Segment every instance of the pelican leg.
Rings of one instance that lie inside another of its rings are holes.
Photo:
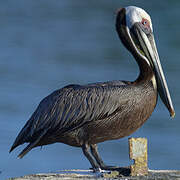
[[[82,149],[84,154],[91,164],[94,171],[95,172],[99,172],[100,170],[100,166],[99,165],[91,154],[89,150],[90,146],[89,145],[85,143],[84,145],[83,143]]]
[[[116,170],[120,168],[121,167],[115,166],[109,166],[105,165],[105,164],[101,158],[98,152],[98,148],[97,144],[92,144],[91,146],[90,144],[91,152],[93,156],[96,160],[102,170]]]

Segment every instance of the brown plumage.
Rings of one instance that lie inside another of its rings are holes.
[[[160,77],[164,78],[161,66],[159,71],[155,62],[159,60],[153,37],[151,21],[147,13],[143,9],[131,6],[129,7],[123,8],[118,12],[116,22],[116,29],[122,42],[125,46],[132,54],[136,60],[140,69],[140,73],[136,81],[132,82],[122,81],[113,81],[101,83],[96,83],[85,85],[70,85],[56,91],[51,94],[42,100],[37,108],[31,117],[27,122],[17,137],[10,151],[22,144],[28,142],[29,144],[19,155],[20,159],[33,148],[39,146],[60,142],[73,146],[82,147],[83,152],[90,162],[94,170],[103,169],[112,169],[115,167],[106,166],[103,162],[98,153],[96,144],[104,141],[122,138],[131,134],[144,124],[152,113],[156,105],[157,99],[157,93],[159,92],[163,101],[168,108],[172,116],[174,115],[174,111],[166,84]],[[153,59],[152,54],[153,52],[155,59]],[[147,36],[149,43],[147,41],[145,36]],[[144,21],[150,22],[145,24]]]

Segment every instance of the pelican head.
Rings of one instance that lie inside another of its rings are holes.
[[[169,111],[171,117],[175,117],[175,112],[173,106],[170,95],[164,75],[161,65],[155,42],[153,33],[153,29],[151,19],[149,15],[142,9],[134,6],[129,6],[124,8],[123,8],[118,11],[116,22],[116,29],[122,42],[125,46],[132,54],[136,60],[139,65],[140,69],[140,75],[141,80],[147,76],[149,75],[152,80],[154,76],[155,77],[154,88],[157,84],[157,90],[163,102]]]

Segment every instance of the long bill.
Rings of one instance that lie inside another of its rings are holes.
[[[142,55],[140,56],[144,56],[144,58],[151,67],[152,67],[155,74],[155,76],[157,84],[157,89],[161,99],[169,111],[172,118],[175,116],[175,112],[170,95],[166,81],[162,68],[157,50],[153,34],[154,33],[150,32],[147,34],[145,33],[141,27],[137,25],[137,26],[133,27],[136,29],[135,32],[135,37],[137,38],[138,42],[139,48],[136,47],[137,51]],[[141,48],[141,52],[137,49]]]

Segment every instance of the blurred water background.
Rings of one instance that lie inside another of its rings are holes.
[[[100,81],[115,80],[135,80],[138,74],[138,67],[135,61],[128,51],[122,45],[115,31],[115,13],[118,8],[130,5],[134,5],[144,8],[152,17],[154,28],[154,32],[162,64],[169,86],[176,112],[176,117],[171,121],[168,111],[160,100],[156,109],[151,117],[144,126],[131,136],[136,137],[144,137],[148,138],[149,144],[149,169],[180,169],[180,158],[179,154],[180,144],[180,119],[179,121],[180,95],[179,91],[180,85],[180,62],[179,58],[180,48],[180,0],[153,0],[149,1],[143,0],[115,0],[111,1],[107,0],[35,0],[37,1],[30,0],[26,1],[22,0],[13,1],[7,0],[0,1],[0,101],[0,179],[35,173],[52,172],[62,169],[71,169],[76,168],[87,169],[91,166],[82,154],[81,149],[72,147],[62,144],[55,144],[34,149],[21,160],[17,159],[16,156],[25,145],[18,148],[10,154],[8,152],[16,136],[42,99],[53,91],[66,85],[74,83],[83,84]],[[99,144],[99,150],[105,162],[109,165],[115,165],[126,166],[130,164],[128,153],[128,137],[120,140],[106,142]]]

